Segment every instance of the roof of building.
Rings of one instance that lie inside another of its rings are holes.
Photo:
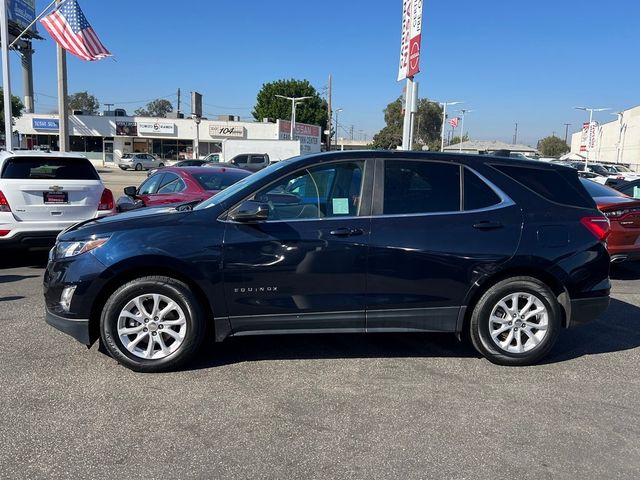
[[[461,149],[464,151],[475,151],[482,152],[489,151],[508,150],[512,152],[518,152],[537,153],[537,149],[525,145],[517,144],[510,144],[499,141],[483,141],[471,140],[458,144],[450,145],[444,148],[445,151],[457,151]]]

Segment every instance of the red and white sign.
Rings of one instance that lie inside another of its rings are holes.
[[[399,68],[397,81],[412,77],[420,71],[419,65],[421,44],[422,10],[423,4],[423,0],[403,0],[403,8],[402,31]]]
[[[597,141],[598,123],[594,121],[590,123],[588,122],[583,122],[581,137],[580,152],[586,152],[595,148]]]
[[[300,123],[296,122],[294,130],[294,136],[293,140],[299,140],[300,142],[301,153],[305,154],[310,153],[317,153],[321,151],[321,130],[319,126]],[[287,120],[279,120],[279,140],[291,140],[290,136],[291,132],[291,122]]]
[[[582,126],[581,138],[580,147],[580,152],[586,152],[587,150],[587,145],[589,130],[589,122],[584,122]]]

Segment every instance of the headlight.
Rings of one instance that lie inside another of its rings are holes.
[[[90,251],[101,246],[107,242],[109,238],[108,237],[104,238],[91,239],[69,242],[58,242],[56,245],[54,254],[55,258],[67,258],[76,256]]]

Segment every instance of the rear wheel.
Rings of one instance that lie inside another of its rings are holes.
[[[561,314],[560,307],[553,293],[547,285],[532,277],[515,277],[500,282],[490,288],[480,299],[473,310],[470,325],[470,335],[474,347],[491,362],[502,365],[528,365],[534,363],[548,353],[556,341],[561,325]]]
[[[143,168],[142,164],[138,163],[135,166],[135,170],[137,171],[141,171]]]
[[[111,356],[126,367],[138,372],[157,372],[173,370],[193,358],[200,346],[204,336],[204,313],[197,300],[186,284],[170,277],[156,276],[148,276],[130,281],[115,291],[108,300],[102,312],[100,323],[101,341]]]

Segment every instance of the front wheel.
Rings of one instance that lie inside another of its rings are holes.
[[[163,168],[165,165],[162,163],[161,162],[158,166],[158,168]]]
[[[475,349],[492,362],[501,365],[515,366],[533,364],[548,353],[556,341],[561,325],[561,312],[560,307],[552,291],[542,282],[532,277],[515,277],[500,282],[490,288],[480,299],[473,310],[470,323],[470,336]]]
[[[100,322],[101,339],[109,354],[120,363],[134,371],[145,372],[159,372],[175,369],[192,359],[201,345],[204,334],[204,313],[197,299],[186,284],[170,277],[150,276],[136,279],[124,284],[111,295],[104,307]]]
[[[143,168],[142,164],[138,163],[135,166],[135,170],[137,171],[141,171]]]

